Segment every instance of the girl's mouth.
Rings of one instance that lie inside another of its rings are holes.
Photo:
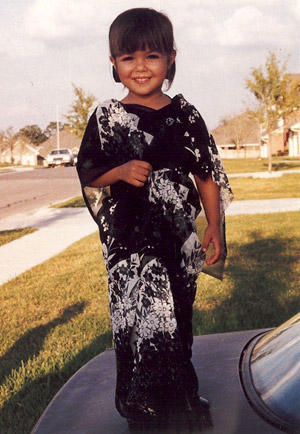
[[[150,77],[137,77],[133,79],[136,83],[140,84],[144,84],[148,82],[150,79]]]

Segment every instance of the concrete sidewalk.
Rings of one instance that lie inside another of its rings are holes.
[[[61,252],[73,243],[97,230],[97,226],[89,214],[87,208],[42,208],[37,213],[26,215],[17,215],[7,219],[3,219],[0,223],[0,230],[5,230],[28,227],[33,227],[39,230],[0,247],[0,285]],[[234,201],[227,210],[226,215],[252,214],[294,211],[299,211],[300,207],[300,199],[296,198],[290,199],[257,200],[243,201]]]
[[[20,238],[0,247],[0,285],[59,253],[75,242],[97,230],[97,226],[89,214],[87,208],[67,208],[63,209],[47,208],[43,208],[36,213],[30,216],[17,216],[6,220],[2,220],[0,224],[0,230],[14,229],[18,228],[31,227],[37,228],[38,231]]]
[[[228,178],[248,178],[248,177],[255,178],[277,178],[282,176],[286,174],[289,174],[300,173],[300,169],[288,169],[290,170],[286,170],[272,171],[270,174],[268,171],[258,172],[247,172],[231,174],[228,174]]]

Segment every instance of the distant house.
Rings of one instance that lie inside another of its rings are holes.
[[[272,155],[286,155],[290,157],[296,157],[300,156],[300,110],[296,110],[288,116],[280,121],[277,129],[273,131],[272,138]],[[262,135],[261,152],[261,157],[267,157],[267,149],[268,135]]]
[[[260,157],[260,134],[259,127],[256,121],[250,117],[248,113],[246,112],[223,121],[219,126],[212,131],[212,133],[216,142],[221,158],[256,158]]]
[[[272,155],[274,156],[287,155],[288,151],[286,142],[285,137],[285,130],[282,119],[281,121],[278,128],[272,132]],[[269,138],[268,134],[262,134],[261,141],[261,157],[263,158],[267,158],[268,156],[268,142]]]
[[[38,146],[31,144],[20,138],[14,143],[12,147],[9,147],[6,143],[8,139],[2,135],[0,138],[0,163],[17,164],[28,166],[33,166],[44,165],[44,161],[52,149],[56,149],[57,147],[70,149],[73,154],[77,154],[81,143],[80,139],[68,130],[64,130],[59,132],[59,140],[56,134]]]
[[[81,141],[75,134],[71,133],[67,128],[59,132],[59,136],[56,135],[51,137],[40,145],[39,148],[40,155],[46,158],[49,153],[52,149],[62,148],[66,148],[70,149],[73,154],[78,153],[80,147]]]
[[[289,156],[292,157],[299,157],[300,155],[300,122],[294,123],[296,124],[291,125],[287,132],[286,138],[287,138],[288,147],[289,151]]]
[[[211,131],[214,137],[221,157],[226,158],[234,158],[257,157],[268,158],[268,146],[269,136],[259,126],[257,122],[253,119],[246,112],[237,116],[231,117],[222,121],[219,126]],[[272,155],[286,155],[292,157],[300,156],[300,109],[295,109],[292,113],[279,121],[277,127],[272,133]],[[287,74],[292,82],[300,80],[300,74]]]
[[[43,165],[44,158],[40,155],[38,147],[28,143],[21,139],[18,139],[14,144],[12,148],[7,148],[2,151],[0,155],[0,163],[7,163],[18,164],[26,166],[32,166]]]
[[[260,134],[260,129],[255,121],[246,118],[247,114],[243,114],[232,118],[227,121],[223,121],[223,123],[213,130],[212,133],[215,139],[221,158],[268,158],[268,135],[265,133]],[[272,132],[272,155],[276,156],[281,155],[285,155],[291,157],[296,157],[300,156],[300,110],[296,110],[288,116],[280,121],[277,128]]]
[[[290,114],[288,118],[285,120],[284,139],[284,143],[290,157],[296,157],[300,156],[300,110],[296,110]]]
[[[277,129],[273,131],[272,138],[272,155],[286,155],[292,157],[300,156],[300,133],[299,129],[300,121],[300,109],[296,109],[287,116],[279,121]],[[262,140],[262,156],[265,157],[267,156],[267,149],[268,135],[263,135]],[[288,76],[292,81],[292,82],[300,80],[300,74],[288,74]]]

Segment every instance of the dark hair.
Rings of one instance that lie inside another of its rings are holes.
[[[145,50],[148,46],[150,50],[161,52],[169,57],[175,50],[175,44],[173,34],[173,27],[171,22],[167,16],[162,13],[150,8],[134,8],[121,13],[113,22],[110,27],[109,34],[109,44],[111,56],[115,58],[125,53],[132,53],[138,50]],[[168,88],[170,88],[175,76],[176,67],[175,60],[168,70],[166,78],[169,82]],[[118,75],[114,68],[114,79]]]

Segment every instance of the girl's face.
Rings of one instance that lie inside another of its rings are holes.
[[[123,84],[129,91],[128,96],[132,102],[141,103],[147,98],[153,96],[157,96],[162,93],[162,86],[167,74],[167,71],[170,65],[174,62],[176,53],[174,52],[170,58],[157,51],[146,50],[139,50],[132,53],[124,54],[115,58],[110,58],[119,75],[120,79]]]

